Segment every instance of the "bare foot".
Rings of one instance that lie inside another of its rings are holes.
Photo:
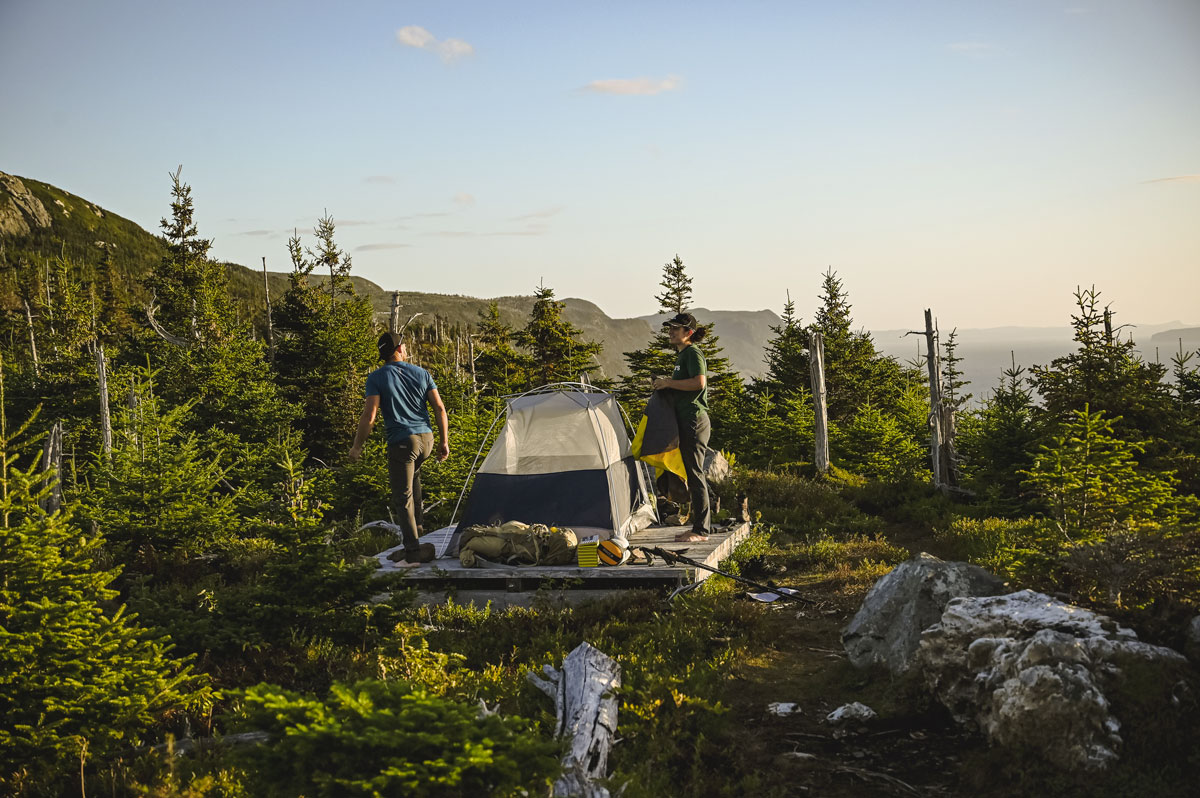
[[[701,542],[706,541],[709,537],[693,532],[687,532],[676,535],[674,539],[675,542]]]

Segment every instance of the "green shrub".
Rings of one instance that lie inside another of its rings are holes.
[[[347,796],[499,796],[543,793],[558,771],[558,744],[530,731],[527,722],[516,716],[484,715],[479,707],[437,696],[403,682],[362,681],[352,685],[334,684],[326,701],[316,700],[263,683],[246,691],[237,714],[238,726],[272,733],[272,741],[238,752],[260,795],[291,798],[300,795],[340,798]]]
[[[830,481],[811,479],[787,473],[746,470],[736,474],[736,486],[748,495],[751,513],[760,513],[762,522],[776,525],[790,532],[805,531],[839,533],[873,533],[882,528],[879,520],[865,515],[844,499]]]
[[[118,593],[109,586],[118,573],[97,568],[94,561],[103,542],[97,537],[87,537],[73,524],[73,508],[48,514],[37,505],[49,493],[48,473],[35,473],[36,461],[24,472],[14,465],[12,440],[0,422],[0,639],[0,792],[7,794],[59,794],[63,776],[91,761],[145,741],[166,719],[206,710],[212,701],[206,678],[191,674],[191,666],[170,656],[171,646],[111,603]]]

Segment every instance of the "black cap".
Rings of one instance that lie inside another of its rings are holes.
[[[402,338],[399,334],[391,332],[384,332],[379,338],[377,344],[381,360],[388,360],[395,351],[399,348],[402,343]]]
[[[689,313],[680,313],[662,323],[662,327],[683,327],[687,329],[695,330],[700,327],[695,317]]]

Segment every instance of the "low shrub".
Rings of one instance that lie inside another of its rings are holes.
[[[258,795],[287,797],[303,795],[339,798],[346,796],[501,796],[543,793],[559,771],[559,744],[530,730],[529,723],[518,717],[483,713],[480,707],[441,697],[401,681],[362,681],[351,685],[336,683],[323,702],[264,683],[245,691],[235,715],[238,725],[272,734],[268,743],[237,752]]]

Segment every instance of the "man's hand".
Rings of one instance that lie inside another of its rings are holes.
[[[450,451],[448,442],[444,438],[440,443],[436,457],[439,462],[445,461],[449,457]]]
[[[353,445],[348,453],[348,459],[352,462],[356,462],[360,460],[362,453],[362,445]]]
[[[660,390],[669,387],[669,383],[673,380],[669,378],[663,377],[654,377],[652,384],[653,390]]]

